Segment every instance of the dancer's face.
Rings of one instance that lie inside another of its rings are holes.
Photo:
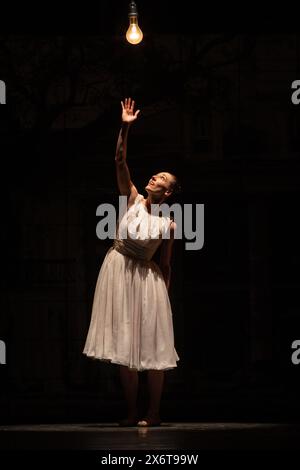
[[[156,197],[164,198],[164,199],[171,195],[172,191],[172,187],[174,182],[174,178],[170,173],[166,172],[162,172],[156,174],[152,176],[149,182],[145,188],[148,194],[150,193],[152,195]]]

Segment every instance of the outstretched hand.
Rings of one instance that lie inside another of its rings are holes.
[[[135,120],[136,120],[139,113],[140,113],[140,109],[134,112],[134,109],[135,101],[130,98],[125,98],[125,105],[122,100],[121,102],[122,110],[122,121],[127,123],[131,123]]]

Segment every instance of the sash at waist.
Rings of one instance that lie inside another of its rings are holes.
[[[139,245],[134,241],[129,239],[114,239],[113,246],[113,248],[117,250],[120,253],[124,255],[138,259],[150,261],[152,257],[152,255],[147,248]]]

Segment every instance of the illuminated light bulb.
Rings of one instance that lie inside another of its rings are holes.
[[[126,38],[128,42],[134,45],[139,43],[141,42],[143,38],[143,34],[141,30],[138,25],[137,21],[134,20],[136,19],[131,18],[130,21],[130,25],[128,29],[126,34]]]
[[[138,16],[136,4],[133,0],[129,5],[129,12],[128,16],[129,18],[129,27],[126,34],[126,38],[129,43],[134,45],[139,43],[141,42],[143,38],[143,34],[141,30],[138,25],[138,19],[137,21]]]

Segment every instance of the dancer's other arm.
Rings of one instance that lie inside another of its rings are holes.
[[[139,193],[131,180],[130,173],[126,162],[127,154],[127,142],[129,129],[133,121],[136,120],[140,110],[134,111],[134,107],[135,101],[130,98],[125,98],[124,103],[121,100],[122,112],[122,125],[117,142],[115,160],[116,166],[117,180],[120,194],[128,196],[128,205],[132,204]]]
[[[174,236],[176,228],[176,224],[173,220],[170,225],[170,239],[164,239],[162,243],[161,249],[160,260],[159,265],[164,278],[167,289],[169,291],[170,284],[171,278],[171,260],[174,240]]]

